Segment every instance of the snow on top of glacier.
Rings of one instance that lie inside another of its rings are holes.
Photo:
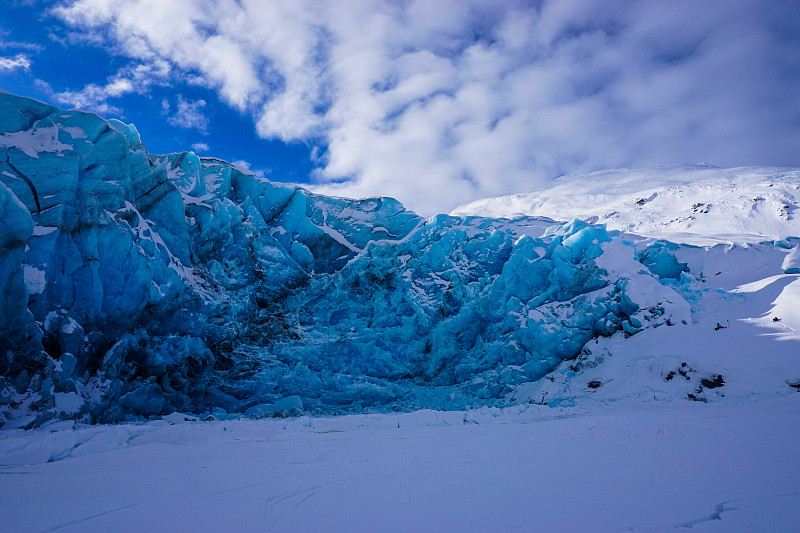
[[[26,155],[33,158],[39,158],[39,153],[46,152],[60,152],[73,149],[72,145],[61,143],[57,137],[61,128],[55,124],[48,127],[32,128],[27,130],[5,133],[0,136],[0,147],[17,148]]]

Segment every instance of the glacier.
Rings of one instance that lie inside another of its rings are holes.
[[[689,267],[677,258],[678,245],[665,241],[635,241],[604,225],[578,220],[565,223],[541,216],[521,216],[514,219],[440,215],[425,220],[391,198],[346,199],[322,196],[295,185],[275,183],[221,160],[187,152],[165,155],[149,154],[134,126],[78,110],[64,110],[0,91],[0,421],[35,426],[56,417],[94,423],[134,420],[180,411],[223,417],[242,413],[254,417],[506,405],[515,386],[539,380],[565,361],[575,359],[593,338],[634,335],[646,328],[682,326],[692,320],[690,307],[677,285],[689,282]]]

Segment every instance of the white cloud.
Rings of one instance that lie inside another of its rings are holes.
[[[78,91],[72,91],[68,90],[60,92],[56,92],[45,82],[38,80],[41,88],[52,94],[58,104],[72,108],[91,111],[101,114],[109,114],[122,115],[122,110],[106,101],[111,96],[105,86],[99,86],[95,84],[91,84]],[[113,91],[115,96],[120,96],[118,85]]]
[[[194,152],[197,153],[208,152],[210,149],[209,145],[205,143],[194,143],[191,147]]]
[[[14,49],[27,50],[31,52],[38,52],[43,50],[45,48],[43,46],[36,43],[25,42],[17,41],[8,41],[4,40],[2,36],[8,33],[0,31],[0,49],[6,50],[7,49]]]
[[[209,120],[201,111],[206,105],[205,100],[187,100],[182,95],[178,95],[177,100],[177,109],[174,114],[168,116],[167,121],[173,126],[191,129],[197,129],[202,133],[206,133],[208,128]],[[169,114],[171,107],[165,99],[162,103],[162,109],[165,114]]]
[[[107,80],[105,85],[90,84],[79,90],[68,90],[60,92],[53,91],[48,84],[40,81],[40,86],[54,98],[59,104],[103,114],[122,114],[122,110],[107,101],[111,99],[118,98],[127,94],[146,94],[153,85],[165,85],[170,78],[170,64],[163,60],[156,60],[148,63],[134,63],[121,69]]]
[[[24,54],[18,54],[13,57],[8,57],[0,56],[0,72],[6,71],[23,70],[29,70],[31,63],[30,59]]]
[[[799,165],[800,125],[800,46],[796,24],[800,7],[789,1],[727,0],[693,1],[545,0],[534,5],[524,0],[410,0],[403,3],[377,0],[273,0],[195,0],[153,1],[76,0],[64,3],[53,12],[78,30],[110,39],[118,50],[144,66],[161,61],[193,83],[214,89],[229,105],[252,114],[258,135],[289,141],[320,137],[327,145],[326,158],[315,176],[317,189],[343,195],[392,195],[427,215],[479,197],[520,191],[563,173],[608,167],[706,161],[721,165],[760,164]]]

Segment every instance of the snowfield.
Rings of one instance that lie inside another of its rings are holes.
[[[759,402],[741,401],[709,404],[680,402],[574,408],[526,407],[465,412],[433,412],[259,421],[191,422],[175,425],[144,424],[4,435],[4,450],[17,440],[54,447],[89,437],[86,455],[53,462],[3,468],[1,477],[3,530],[20,532],[161,531],[590,531],[773,531],[796,531],[800,498],[797,445],[800,434],[797,398],[775,398]]]

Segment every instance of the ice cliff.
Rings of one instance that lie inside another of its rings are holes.
[[[190,153],[150,155],[133,126],[78,110],[67,111],[0,91],[0,417],[35,416],[34,424],[55,416],[101,422],[187,411],[198,413],[244,412],[256,416],[301,412],[328,413],[425,407],[450,408],[502,402],[512,385],[540,379],[562,361],[576,357],[590,339],[691,321],[688,303],[664,279],[681,277],[684,268],[674,258],[667,243],[653,243],[645,254],[602,225],[527,217],[510,220],[439,215],[426,221],[388,197],[353,200],[320,196],[298,187],[270,182],[220,160]]]

